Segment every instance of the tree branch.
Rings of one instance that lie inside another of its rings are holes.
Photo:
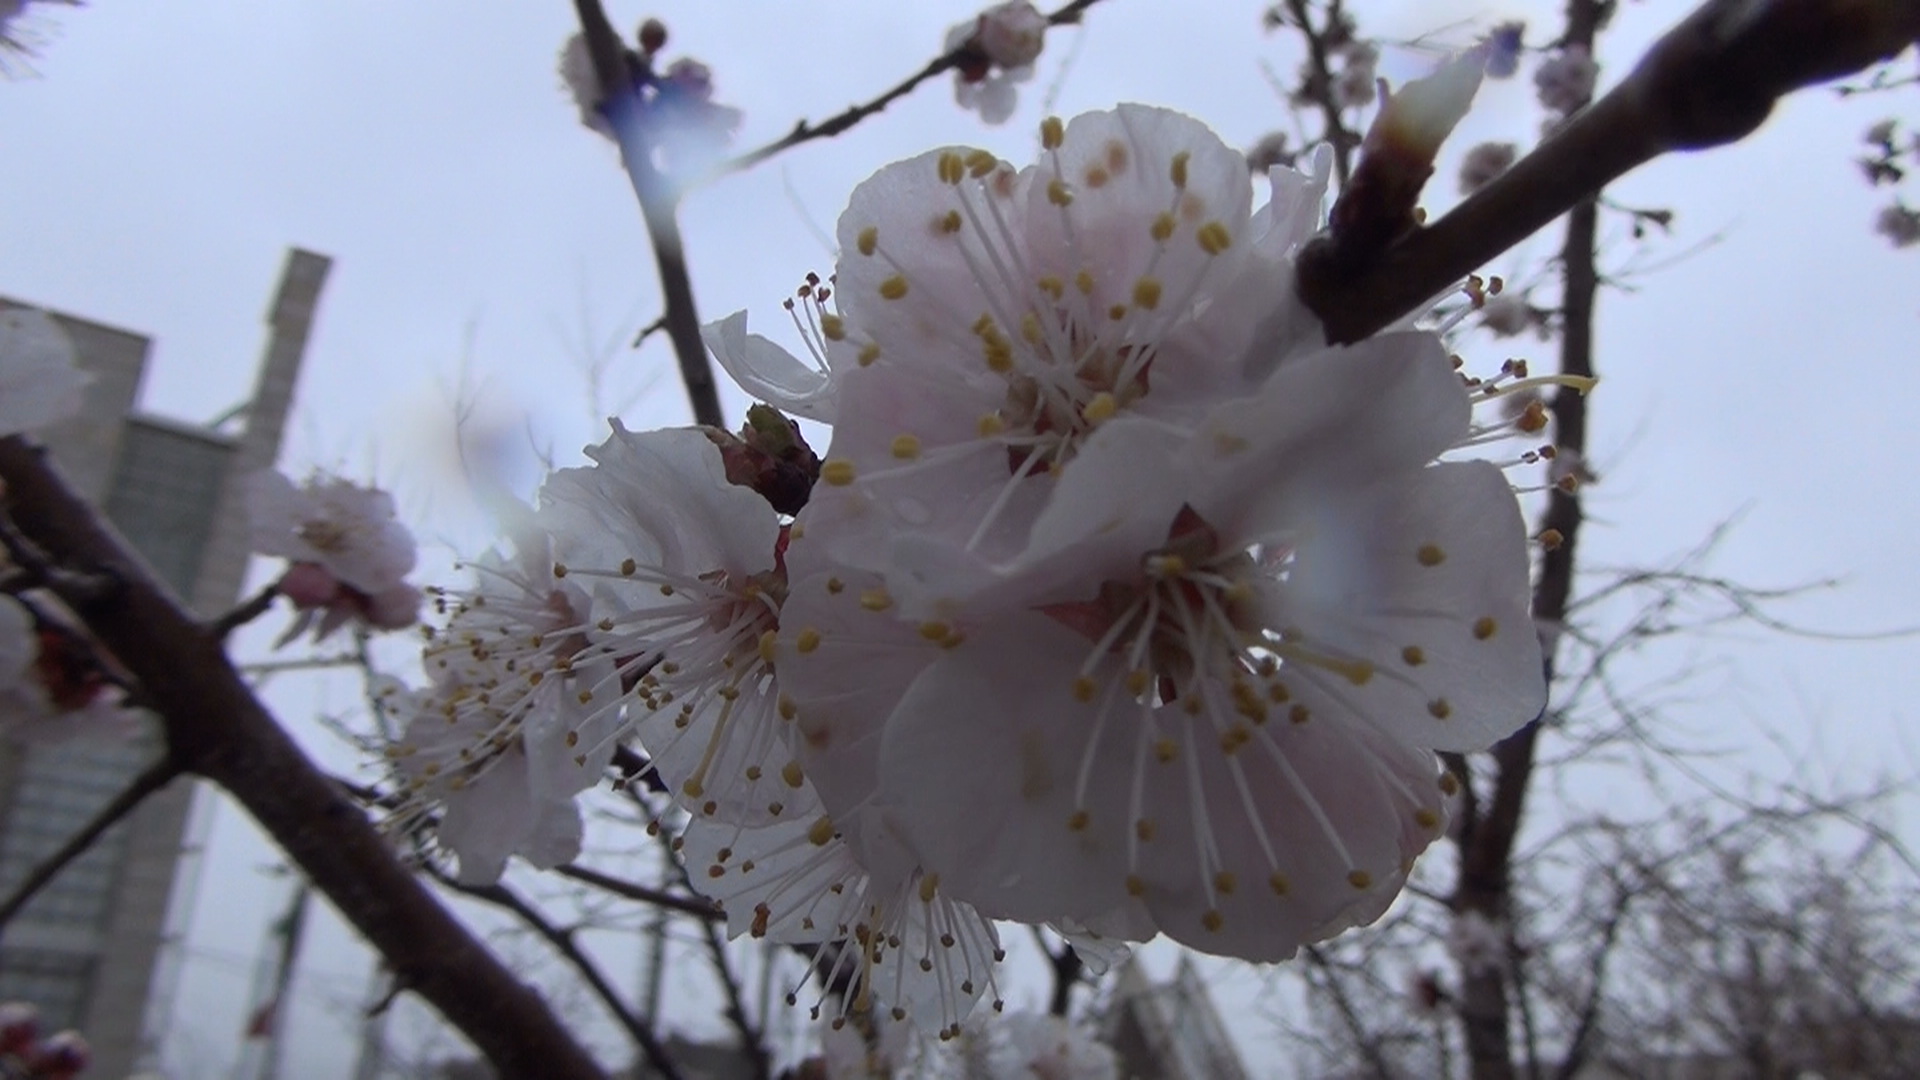
[[[540,911],[503,884],[469,885],[458,881],[429,862],[425,867],[427,873],[442,886],[460,894],[474,898],[511,912],[543,939],[579,973],[615,1020],[633,1039],[661,1080],[684,1080],[664,1046],[619,998],[618,993],[575,941],[573,931],[555,926]]]
[[[36,545],[116,582],[106,593],[53,585],[98,640],[138,679],[148,702],[162,717],[173,762],[220,785],[238,801],[404,980],[467,1036],[505,1075],[603,1080],[605,1073],[554,1017],[537,993],[510,973],[396,860],[386,840],[344,794],[318,771],[258,701],[226,657],[219,637],[180,606],[119,537],[61,480],[40,451],[17,437],[0,438],[0,473],[15,522]]]
[[[854,106],[816,125],[804,119],[798,121],[786,136],[721,163],[698,182],[704,183],[749,169],[793,147],[813,140],[837,136],[911,92],[924,82],[954,68],[962,61],[974,55],[970,42],[936,57],[919,70],[872,100]],[[1078,22],[1082,12],[1099,0],[1073,0],[1046,17],[1050,27]]]
[[[180,774],[181,770],[170,757],[164,755],[139,774],[76,833],[34,868],[0,904],[0,935],[11,920],[43,888],[50,883],[75,859],[84,853],[107,831]]]
[[[1301,256],[1300,295],[1323,321],[1329,342],[1348,343],[1362,339],[1408,314],[1628,171],[1666,152],[1712,147],[1742,139],[1758,127],[1780,97],[1807,86],[1842,76],[1895,56],[1920,39],[1920,4],[1879,0],[1709,0],[1651,48],[1629,76],[1604,98],[1579,112],[1534,151],[1431,226],[1410,230],[1377,258],[1355,267],[1329,256],[1338,252],[1338,235],[1315,241]]]

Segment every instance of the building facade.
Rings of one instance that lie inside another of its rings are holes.
[[[152,343],[146,337],[52,311],[75,344],[81,366],[93,376],[80,415],[41,434],[70,483],[98,507],[180,597],[203,615],[215,616],[237,602],[250,551],[242,479],[275,462],[322,285],[332,264],[324,255],[291,249],[267,317],[269,333],[263,362],[238,426],[197,427],[138,413],[135,402]],[[38,1005],[49,1027],[79,1027],[94,1048],[93,1078],[122,1080],[153,1055],[167,1011],[168,908],[179,882],[195,785],[181,779],[152,797],[52,881],[6,927],[0,941],[0,1000],[26,1000]],[[0,894],[10,890],[154,760],[162,744],[156,723],[132,741],[23,746],[0,739]],[[0,308],[23,306],[0,296]]]

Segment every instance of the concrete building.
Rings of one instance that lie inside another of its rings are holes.
[[[236,422],[201,428],[138,413],[135,401],[152,342],[143,336],[53,311],[78,348],[80,364],[94,376],[79,416],[41,435],[73,486],[98,505],[176,593],[203,615],[218,615],[237,601],[250,547],[241,479],[276,460],[319,295],[331,263],[326,256],[292,249],[267,316],[269,335],[257,383]],[[39,1006],[48,1025],[79,1027],[96,1051],[91,1077],[120,1080],[153,1057],[168,1008],[168,908],[179,879],[194,785],[179,780],[144,803],[37,895],[0,937],[0,1000],[28,1000]],[[161,744],[157,724],[134,741],[26,747],[0,740],[0,894],[9,890],[153,760]],[[24,305],[0,296],[0,309]]]
[[[1122,1075],[1133,1080],[1248,1080],[1248,1075],[1191,958],[1183,956],[1172,979],[1162,984],[1151,984],[1137,958],[1130,958],[1119,971],[1101,1023],[1103,1041],[1120,1057]]]

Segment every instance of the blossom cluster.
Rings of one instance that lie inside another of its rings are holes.
[[[1330,347],[1292,288],[1294,254],[1317,227],[1329,162],[1271,172],[1272,200],[1255,211],[1246,160],[1198,122],[1163,109],[1125,107],[1042,124],[1040,162],[1022,170],[982,150],[944,148],[886,167],[856,189],[838,228],[842,255],[830,281],[811,276],[788,305],[808,359],[748,331],[744,313],[707,328],[709,348],[759,405],[741,435],[701,429],[631,432],[617,422],[585,466],[556,471],[469,591],[442,593],[424,655],[431,686],[387,693],[406,730],[391,751],[410,827],[433,818],[468,879],[495,877],[512,854],[548,866],[577,854],[582,830],[574,800],[631,738],[686,822],[677,843],[694,883],[722,906],[732,933],[820,948],[814,974],[845,1003],[951,1037],[979,998],[993,996],[998,919],[1049,925],[1096,957],[1160,933],[1211,953],[1269,961],[1383,913],[1446,820],[1452,782],[1434,752],[1481,748],[1537,716],[1544,699],[1539,647],[1527,610],[1528,553],[1519,509],[1501,466],[1456,452],[1538,422],[1475,419],[1475,404],[1527,387],[1521,369],[1471,384],[1433,334],[1401,327],[1354,346]],[[833,427],[823,460],[788,415]]]

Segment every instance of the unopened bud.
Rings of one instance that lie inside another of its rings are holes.
[[[638,33],[638,41],[642,52],[650,57],[663,48],[668,38],[667,26],[659,19],[650,17],[641,24]]]

